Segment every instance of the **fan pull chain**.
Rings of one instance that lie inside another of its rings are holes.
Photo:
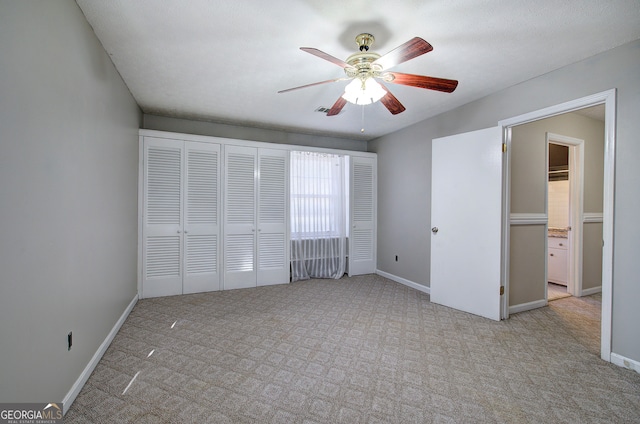
[[[365,132],[364,125],[364,114],[365,108],[363,104],[362,107],[362,124],[361,133],[364,133]]]

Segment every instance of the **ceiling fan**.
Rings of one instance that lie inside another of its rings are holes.
[[[313,86],[340,81],[353,80],[345,88],[344,94],[339,98],[328,112],[326,116],[335,116],[341,111],[348,101],[355,104],[364,105],[373,103],[379,100],[392,114],[399,114],[406,109],[394,95],[382,84],[375,79],[390,83],[416,87],[450,93],[456,89],[459,81],[447,79],[388,71],[387,69],[402,63],[433,50],[432,46],[421,38],[415,37],[393,50],[382,56],[369,50],[375,39],[373,35],[366,33],[361,33],[355,39],[359,47],[359,53],[352,54],[344,61],[314,48],[302,47],[300,49],[337,65],[343,68],[346,76],[339,78],[318,82],[279,91],[278,94]]]

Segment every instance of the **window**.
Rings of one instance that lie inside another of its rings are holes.
[[[345,163],[348,159],[342,156],[324,153],[292,151],[291,156],[290,179],[291,239],[291,258],[292,282],[312,278],[339,278],[345,273],[347,249],[347,217],[348,181]]]
[[[348,176],[346,163],[348,158],[338,155],[326,153],[291,151],[290,191],[291,229],[292,238],[327,238],[344,236],[347,230]]]

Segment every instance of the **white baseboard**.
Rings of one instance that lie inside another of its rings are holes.
[[[376,274],[389,279],[417,290],[430,295],[430,287],[425,286],[392,274],[390,274],[380,270],[376,270]]]
[[[640,362],[635,360],[630,359],[618,354],[611,352],[611,362],[616,365],[622,367],[633,370],[640,373]]]
[[[73,402],[88,379],[114,338],[117,333],[134,307],[138,300],[138,294],[136,294],[98,349],[63,400],[63,415],[66,414]]]
[[[512,314],[526,311],[546,306],[548,304],[546,300],[542,299],[542,300],[535,301],[521,304],[517,305],[509,306],[509,314]]]
[[[587,289],[583,289],[582,292],[581,296],[588,296],[594,294],[599,293],[602,291],[602,287],[600,286],[596,286],[598,287],[595,287]]]

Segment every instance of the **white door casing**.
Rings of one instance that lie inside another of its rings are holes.
[[[614,194],[616,143],[615,128],[616,106],[616,89],[612,89],[601,92],[500,121],[499,125],[504,129],[507,147],[511,142],[511,127],[542,119],[564,113],[601,104],[605,104],[605,132],[604,169],[603,216],[602,218],[603,230],[602,287],[602,301],[600,351],[601,358],[606,361],[611,362],[612,356],[613,260]],[[509,221],[505,219],[503,226],[505,252],[503,272],[507,292],[509,283],[508,281]],[[509,157],[507,153],[505,167],[507,171],[504,181],[504,187],[506,196],[504,208],[505,215],[509,216],[509,187],[510,171]]]
[[[430,290],[432,302],[495,320],[501,320],[501,298],[500,293],[501,277],[502,181],[502,128],[494,127],[442,138],[434,139],[432,146],[431,255]]]

